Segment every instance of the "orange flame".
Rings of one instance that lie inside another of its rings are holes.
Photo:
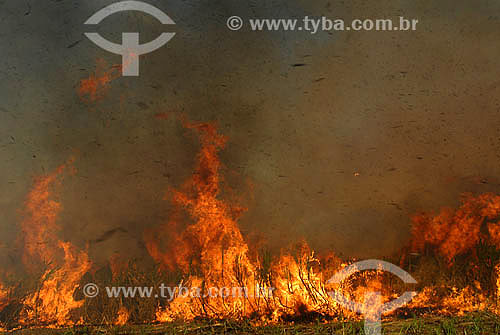
[[[0,311],[2,311],[9,303],[11,299],[10,298],[10,289],[4,286],[4,284],[0,282]]]
[[[411,250],[419,252],[428,252],[428,249],[435,250],[448,261],[449,266],[453,265],[457,256],[464,255],[472,255],[476,260],[478,256],[477,252],[480,242],[500,250],[500,196],[488,193],[476,197],[469,195],[465,196],[460,207],[455,211],[449,208],[442,209],[438,215],[434,216],[426,214],[415,216],[413,220]],[[489,309],[495,310],[491,307],[495,302],[478,281],[471,280],[469,284],[462,288],[458,288],[452,284],[444,284],[428,285],[419,296],[409,305],[413,307],[430,307],[441,313],[461,315],[467,312]],[[494,274],[496,278],[495,288],[497,296],[500,289],[500,264],[496,264]],[[473,269],[478,270],[480,266],[488,266],[484,264],[475,264]],[[487,263],[493,260],[491,256],[483,261]]]
[[[257,315],[273,320],[291,315],[295,317],[312,313],[334,316],[342,311],[343,315],[356,316],[336,303],[327,293],[332,290],[340,290],[345,297],[353,301],[361,302],[364,307],[364,315],[377,315],[380,304],[397,298],[398,285],[393,286],[391,281],[384,277],[381,271],[359,272],[346,282],[336,286],[326,286],[324,282],[345,265],[333,255],[319,260],[304,242],[294,251],[283,252],[280,257],[268,260],[251,255],[247,244],[244,240],[236,221],[243,208],[221,200],[220,185],[222,181],[218,153],[224,146],[226,139],[217,133],[213,125],[184,123],[187,128],[196,130],[201,135],[201,147],[196,167],[192,177],[180,189],[172,191],[172,201],[176,210],[169,223],[163,226],[163,231],[151,232],[145,235],[148,249],[152,257],[167,269],[181,268],[187,276],[181,284],[191,288],[224,287],[246,287],[246,295],[212,298],[205,295],[195,298],[191,296],[178,296],[165,308],[158,309],[157,316],[158,321],[170,321],[178,318],[191,319],[199,316],[212,317],[245,317]],[[477,197],[467,196],[459,210],[444,209],[436,216],[423,214],[413,218],[411,251],[420,252],[429,247],[435,248],[450,264],[457,255],[473,252],[481,241],[497,245],[500,237],[500,196],[485,194]],[[491,307],[491,299],[478,281],[461,289],[443,284],[429,284],[411,304],[412,308],[432,307],[434,312],[462,314],[466,312]],[[162,234],[171,234],[167,238],[169,248],[162,249],[161,239],[156,238]],[[179,231],[183,218],[182,211],[188,214],[187,222],[192,221],[183,231]],[[272,295],[258,294],[272,288]],[[370,292],[381,292],[375,296]]]
[[[106,63],[102,60],[98,60],[96,70],[94,74],[92,74],[87,78],[80,81],[78,89],[78,92],[81,99],[88,102],[93,102],[102,98],[103,98],[108,89],[111,82],[112,81],[120,77],[122,68],[121,65],[116,65],[111,67],[111,69],[107,69]]]
[[[200,149],[193,174],[179,189],[171,190],[170,195],[174,210],[169,221],[156,230],[145,231],[144,236],[149,254],[165,270],[181,270],[182,280],[177,287],[187,289],[187,295],[177,292],[168,304],[156,309],[156,320],[164,322],[179,319],[191,320],[198,317],[227,318],[259,317],[262,322],[319,315],[333,317],[341,315],[356,318],[360,317],[339,305],[328,293],[339,290],[345,298],[363,304],[363,315],[374,318],[379,312],[380,304],[396,298],[401,285],[395,284],[380,270],[357,272],[340,284],[327,284],[326,280],[355,260],[343,262],[333,254],[319,258],[304,241],[282,251],[280,255],[273,257],[266,253],[252,252],[238,226],[238,219],[246,209],[235,202],[224,200],[222,166],[218,156],[228,140],[210,123],[192,123],[184,121],[184,126],[196,132],[200,139]],[[21,300],[24,306],[20,315],[21,324],[37,323],[52,326],[75,324],[76,312],[84,303],[75,299],[74,294],[82,278],[90,269],[91,263],[86,252],[60,240],[57,219],[63,207],[55,197],[54,192],[66,168],[65,164],[52,173],[36,180],[26,199],[20,240],[24,245],[23,262],[33,275],[43,266],[44,273],[38,289]],[[488,194],[477,196],[466,196],[458,210],[443,209],[437,215],[421,214],[412,218],[412,237],[409,250],[414,254],[438,253],[451,266],[467,255],[480,260],[482,245],[493,246],[498,253],[500,245],[500,196]],[[472,279],[465,285],[457,285],[446,280],[422,283],[420,294],[407,306],[411,309],[432,309],[433,313],[458,315],[477,310],[491,310],[500,313],[497,305],[500,300],[500,264],[495,264],[499,258],[490,257],[485,267],[489,272],[478,279]],[[115,255],[109,260],[114,281],[118,281],[127,269],[127,260]],[[118,325],[129,323],[131,312],[124,305],[111,320]],[[8,301],[9,291],[0,284],[0,310],[4,301]],[[441,279],[434,272],[433,279]],[[484,287],[486,276],[488,288]]]
[[[122,76],[122,70],[128,67],[139,56],[131,52],[130,52],[125,63],[118,65],[113,65],[109,70],[105,61],[101,59],[98,59],[95,73],[89,76],[88,78],[80,80],[78,88],[78,94],[83,101],[90,102],[94,102],[104,97],[112,81]]]
[[[183,185],[181,190],[172,190],[172,202],[177,210],[169,223],[163,226],[164,231],[149,232],[145,237],[148,249],[152,257],[167,269],[180,268],[189,276],[181,283],[193,290],[202,290],[201,295],[177,295],[167,308],[159,309],[157,313],[157,321],[170,321],[177,318],[192,319],[198,316],[213,317],[240,317],[256,315],[275,320],[286,315],[305,315],[312,312],[328,315],[338,314],[340,307],[329,295],[324,283],[331,275],[341,268],[341,261],[332,254],[327,258],[324,267],[305,242],[300,244],[295,252],[284,252],[277,260],[265,259],[266,257],[250,256],[249,249],[240,231],[236,220],[245,209],[239,206],[225,202],[220,199],[220,183],[222,182],[218,152],[225,146],[226,138],[218,134],[214,125],[205,123],[195,124],[185,122],[185,126],[198,132],[201,138],[201,147],[193,177]],[[244,290],[243,294],[231,294],[227,296],[214,296],[208,295],[210,288],[240,288]],[[182,209],[186,211],[192,223],[183,231],[178,232]],[[160,241],[157,237],[163,233],[171,233],[176,232],[170,238],[169,248],[162,250]],[[351,294],[364,296],[365,291],[359,290]],[[376,289],[382,287],[378,282]]]
[[[25,246],[24,250],[23,261],[29,269],[34,269],[36,264],[41,262],[46,269],[39,289],[22,300],[24,306],[20,316],[20,322],[24,324],[35,322],[53,325],[65,325],[74,323],[70,320],[70,311],[83,305],[83,301],[74,300],[73,294],[81,278],[90,268],[90,262],[86,252],[77,250],[71,243],[61,241],[57,236],[59,229],[56,218],[62,209],[61,204],[53,199],[52,189],[67,166],[63,165],[52,174],[36,180],[33,188],[28,195],[25,205],[26,218],[22,222],[22,240]],[[58,262],[61,251],[64,256],[62,260]]]
[[[82,251],[78,252],[75,249],[69,242],[59,242],[59,247],[64,250],[64,264],[59,268],[47,270],[42,279],[43,281],[40,289],[23,300],[23,303],[26,307],[20,321],[22,323],[28,323],[34,321],[39,323],[59,326],[72,324],[70,312],[74,309],[81,307],[84,301],[76,301],[73,296],[75,289],[77,288],[82,277],[90,268],[91,264],[86,253]]]
[[[129,311],[123,306],[122,305],[118,311],[118,314],[116,319],[115,321],[115,325],[124,325],[128,322],[130,315]]]
[[[56,236],[59,228],[56,222],[58,214],[61,210],[61,204],[51,198],[51,187],[56,183],[67,165],[62,165],[53,173],[42,178],[38,178],[35,182],[33,188],[28,195],[25,204],[24,212],[25,218],[21,223],[21,239],[24,244],[24,251],[22,259],[25,266],[32,271],[41,263],[44,265],[51,263],[56,257],[54,246],[57,242]]]
[[[464,200],[461,206],[457,211],[447,208],[443,209],[438,215],[433,217],[426,214],[422,214],[413,218],[412,241],[412,251],[423,251],[426,246],[435,247],[450,263],[455,256],[463,253],[473,251],[476,245],[483,239],[495,245],[500,246],[500,225],[498,219],[500,215],[500,196],[488,193],[477,197],[467,196]],[[488,237],[483,235],[481,227],[487,222],[487,226],[489,233]]]

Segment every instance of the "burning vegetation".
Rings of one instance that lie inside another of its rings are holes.
[[[383,302],[390,301],[409,289],[400,280],[378,270],[357,272],[340,284],[327,284],[328,279],[356,260],[343,260],[333,254],[316,255],[304,241],[284,249],[277,255],[249,245],[238,226],[238,218],[247,210],[235,201],[229,201],[223,193],[222,167],[218,155],[226,144],[226,137],[218,133],[214,124],[184,122],[185,128],[199,135],[200,149],[192,176],[178,189],[170,190],[166,197],[174,206],[169,221],[143,234],[147,250],[157,265],[153,270],[131,260],[113,256],[105,270],[93,265],[86,250],[60,239],[58,217],[63,208],[62,202],[57,199],[58,187],[72,166],[71,160],[49,175],[38,178],[26,198],[18,243],[21,247],[25,281],[6,279],[0,286],[0,321],[8,328],[33,325],[51,327],[80,324],[116,324],[158,322],[204,318],[217,319],[238,319],[249,318],[258,322],[270,322],[282,320],[360,318],[355,314],[342,307],[328,293],[337,290],[347,298],[364,304],[367,315],[372,305],[366,300],[370,292],[381,292]],[[392,316],[439,314],[457,315],[479,310],[500,313],[497,304],[500,296],[500,197],[491,193],[477,196],[466,195],[458,209],[444,209],[435,215],[423,213],[412,218],[412,239],[400,254],[386,259],[400,265],[414,276],[419,284],[411,288],[419,294],[409,305],[393,312]],[[101,287],[159,287],[161,283],[198,292],[196,296],[175,294],[169,299],[159,299],[155,296],[108,298],[104,292],[92,298],[82,296],[81,288],[90,281]],[[242,289],[213,297],[207,294],[212,287]]]

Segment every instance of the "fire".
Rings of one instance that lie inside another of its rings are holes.
[[[122,305],[118,311],[118,314],[116,319],[115,321],[115,325],[124,325],[128,322],[130,315],[129,311],[123,306]]]
[[[111,82],[112,81],[120,77],[122,69],[121,65],[116,65],[107,70],[106,63],[102,60],[97,61],[97,67],[95,73],[91,75],[87,78],[80,81],[78,89],[78,93],[82,100],[93,102],[103,97],[108,89]]]
[[[500,247],[500,202],[500,196],[488,193],[475,197],[468,195],[465,197],[461,206],[458,210],[454,211],[449,208],[445,208],[436,216],[432,216],[423,214],[413,217],[412,242],[411,247],[413,251],[423,251],[425,247],[435,248],[451,263],[454,257],[458,255],[473,251],[480,241],[485,241]],[[485,235],[482,231],[482,227],[486,222],[489,234]]]
[[[490,276],[495,276],[494,290],[498,298],[500,287],[500,263],[494,264],[499,261],[494,255],[500,248],[500,196],[489,193],[475,197],[471,195],[465,195],[461,206],[455,211],[449,208],[442,209],[437,216],[422,214],[414,217],[412,235],[411,250],[426,253],[435,251],[445,258],[450,268],[456,263],[459,257],[472,257],[472,265],[469,260],[467,263],[472,269],[469,276],[474,276],[489,267],[494,268]],[[431,307],[444,314],[456,314],[461,315],[467,312],[486,309],[495,310],[491,307],[496,303],[478,281],[473,278],[469,278],[469,284],[460,288],[444,284],[427,285],[419,296],[410,306],[415,307]]]
[[[83,101],[90,102],[94,102],[104,97],[104,96],[109,88],[112,81],[122,76],[122,71],[128,67],[137,59],[138,55],[130,52],[127,56],[124,64],[110,66],[109,70],[105,61],[101,59],[97,61],[96,72],[88,77],[88,78],[80,80],[78,88],[78,94]]]
[[[500,264],[497,264],[496,269],[495,267],[496,279],[496,294],[497,302],[500,303]]]
[[[220,185],[218,151],[226,144],[226,138],[218,134],[214,126],[206,123],[194,124],[185,122],[185,126],[198,132],[201,137],[201,150],[198,156],[198,162],[192,179],[183,184],[182,191],[173,191],[173,204],[179,211],[185,209],[194,222],[183,231],[175,234],[173,238],[173,247],[165,252],[161,251],[157,240],[151,239],[154,234],[147,236],[147,246],[152,257],[170,269],[176,266],[188,272],[190,267],[196,267],[200,274],[190,276],[187,282],[193,287],[212,286],[220,286],[231,287],[242,286],[243,277],[254,271],[253,265],[248,260],[248,248],[237,225],[236,219],[244,209],[235,205],[229,205],[219,199]],[[216,316],[221,312],[229,314],[239,312],[239,308],[243,306],[241,298],[221,300],[217,300],[216,307],[206,310],[206,302],[201,299],[196,301],[192,299],[179,298],[172,302],[170,310],[163,312],[159,312],[159,320],[169,320],[174,315],[182,315],[188,318],[193,318],[205,310],[210,316]],[[177,220],[179,215],[175,215],[173,220],[164,227],[170,233],[179,226]],[[232,269],[238,269],[236,274]],[[189,307],[192,302],[193,306]]]
[[[147,246],[153,258],[170,268],[176,265],[187,271],[191,261],[197,262],[203,272],[207,274],[215,273],[223,276],[223,268],[227,266],[231,267],[236,257],[245,257],[248,250],[236,222],[236,218],[243,209],[235,206],[230,206],[217,198],[219,191],[219,173],[220,164],[217,158],[217,152],[224,146],[226,139],[216,133],[215,128],[209,124],[190,124],[186,123],[186,127],[198,130],[202,136],[202,148],[198,157],[199,161],[192,179],[183,186],[183,191],[173,191],[173,203],[178,210],[185,209],[196,222],[180,233],[176,233],[178,213],[174,215],[172,220],[163,228],[173,228],[175,245],[172,249],[162,253],[157,242],[153,239],[148,240]]]
[[[339,289],[347,299],[363,303],[365,315],[376,315],[380,305],[398,297],[397,291],[401,289],[401,284],[394,284],[380,271],[358,272],[348,281],[337,287],[326,287],[325,280],[345,266],[339,259],[332,255],[328,258],[317,258],[304,241],[295,251],[285,251],[278,257],[265,259],[253,253],[243,238],[237,224],[237,218],[244,209],[234,204],[223,202],[220,198],[220,164],[217,153],[224,147],[227,139],[217,133],[213,124],[186,124],[187,128],[195,130],[201,135],[201,148],[193,177],[178,190],[171,190],[172,201],[176,210],[171,220],[159,230],[145,235],[150,255],[166,269],[182,269],[186,275],[183,284],[191,288],[238,286],[248,288],[244,297],[203,297],[178,296],[167,306],[158,310],[156,318],[160,321],[170,321],[178,318],[191,319],[199,316],[210,317],[248,317],[252,315],[259,315],[269,320],[312,314],[331,316],[342,315],[356,316],[337,304],[327,292]],[[468,253],[475,254],[479,243],[498,245],[500,233],[500,196],[485,194],[477,197],[467,196],[458,210],[444,209],[436,216],[422,214],[413,218],[412,238],[410,251],[414,253],[432,249],[439,253],[451,267],[456,256]],[[480,282],[475,281],[467,287],[457,287],[435,283],[426,283],[417,299],[411,304],[412,308],[432,307],[434,312],[463,314],[471,311],[491,308],[491,300]],[[179,231],[183,210],[192,222],[183,230]],[[166,239],[173,247],[162,249],[161,234],[171,234]],[[272,295],[258,294],[271,289]]]
[[[500,222],[498,221],[496,222],[490,222],[488,225],[488,230],[490,237],[491,240],[494,245],[500,246]]]
[[[42,178],[38,178],[35,182],[33,188],[27,196],[23,213],[25,218],[21,223],[21,241],[24,245],[22,260],[27,269],[34,271],[36,267],[41,264],[46,265],[52,262],[56,257],[57,250],[53,246],[58,242],[56,237],[59,227],[56,222],[58,215],[62,208],[60,203],[51,198],[51,187],[58,182],[60,176],[66,167],[66,165],[62,165],[51,174]]]
[[[239,229],[237,219],[245,209],[238,205],[225,202],[220,199],[220,185],[223,181],[220,175],[220,163],[217,153],[225,146],[226,138],[218,134],[214,125],[205,123],[197,124],[185,123],[187,128],[197,131],[201,139],[201,148],[193,176],[182,186],[181,190],[171,190],[172,200],[176,211],[170,222],[162,226],[163,230],[150,232],[145,235],[148,249],[152,257],[166,269],[181,268],[187,276],[182,284],[191,289],[202,289],[201,296],[179,295],[165,308],[158,309],[157,321],[170,321],[178,318],[191,319],[200,316],[217,318],[226,317],[246,317],[257,315],[273,320],[293,315],[298,316],[314,313],[326,315],[337,315],[342,308],[329,296],[325,281],[342,266],[340,260],[332,255],[326,258],[329,262],[322,263],[304,242],[299,244],[294,250],[284,251],[280,257],[273,259],[269,256],[252,254]],[[246,294],[214,297],[207,294],[210,287],[215,288],[244,288]],[[187,213],[192,222],[185,230],[178,232],[182,210]],[[170,234],[169,247],[163,250],[160,240],[162,234]],[[366,290],[362,291],[351,291],[351,296],[365,296]],[[380,289],[381,283],[377,283],[375,288]],[[353,314],[345,310],[345,314]],[[346,292],[351,288],[345,287]]]
[[[20,316],[20,323],[28,323],[35,322],[50,325],[65,325],[74,323],[70,320],[70,311],[82,306],[83,301],[76,301],[73,296],[75,289],[83,275],[90,269],[91,263],[86,252],[77,250],[71,243],[61,241],[57,235],[59,228],[57,221],[58,215],[62,209],[61,203],[53,199],[53,190],[67,166],[73,164],[71,159],[67,164],[60,166],[55,172],[35,181],[34,187],[27,196],[24,212],[26,216],[21,225],[21,239],[24,243],[23,263],[34,274],[35,265],[40,264],[47,269],[41,279],[40,288],[22,300],[24,306]],[[60,262],[60,253],[64,254]]]
[[[69,242],[59,242],[59,247],[64,250],[64,263],[61,267],[54,269],[48,269],[42,278],[42,284],[40,289],[23,300],[25,310],[20,321],[22,323],[28,323],[32,320],[42,324],[55,325],[69,325],[73,324],[70,318],[71,311],[83,305],[83,300],[78,301],[73,298],[75,289],[77,288],[82,277],[90,268],[91,264],[86,253],[82,251],[78,252]]]
[[[7,305],[10,301],[10,289],[6,287],[0,281],[0,311],[2,311]]]
[[[169,221],[154,229],[144,232],[147,251],[158,265],[156,271],[141,273],[128,258],[114,253],[107,266],[111,282],[122,285],[169,277],[177,286],[170,300],[149,304],[145,299],[134,309],[131,300],[116,300],[104,305],[109,310],[96,306],[104,300],[94,300],[94,305],[75,297],[84,275],[92,276],[92,263],[87,253],[59,237],[60,228],[58,218],[63,208],[57,192],[65,173],[72,167],[73,159],[47,175],[36,179],[25,201],[19,243],[22,248],[22,261],[31,279],[41,278],[35,288],[16,300],[22,306],[18,322],[22,325],[62,326],[84,323],[81,310],[87,311],[84,322],[94,321],[102,314],[107,322],[119,325],[141,321],[147,312],[157,321],[192,320],[196,318],[251,318],[257,322],[268,322],[314,318],[360,317],[336,301],[329,293],[337,291],[349,300],[362,304],[362,315],[375,318],[380,314],[380,304],[392,301],[408,288],[381,270],[357,271],[339,284],[327,283],[328,279],[356,260],[342,260],[333,254],[318,255],[304,241],[284,249],[277,256],[257,249],[246,241],[238,226],[238,219],[247,210],[236,201],[227,199],[219,154],[228,141],[212,123],[193,123],[184,121],[184,126],[199,135],[200,147],[192,176],[177,189],[171,189],[166,197],[174,204]],[[445,208],[436,214],[420,214],[412,218],[412,234],[408,249],[401,250],[402,265],[413,269],[418,282],[418,296],[405,308],[424,313],[458,315],[479,310],[499,311],[500,293],[500,197],[491,193],[477,196],[466,195],[458,209]],[[0,311],[12,301],[12,289],[0,284]],[[406,253],[420,258],[415,263],[406,261]],[[98,311],[88,311],[89,305]]]
[[[126,260],[117,253],[114,253],[109,259],[109,265],[112,275],[112,280],[116,280],[119,276],[124,274],[127,268],[128,264]]]

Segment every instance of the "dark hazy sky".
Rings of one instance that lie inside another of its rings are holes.
[[[104,258],[113,251],[143,255],[141,230],[167,220],[170,205],[162,199],[169,187],[179,186],[191,173],[198,146],[196,137],[182,128],[174,118],[181,113],[193,120],[218,122],[221,132],[229,137],[227,149],[221,154],[230,186],[246,196],[248,211],[240,222],[245,236],[257,234],[278,246],[305,237],[315,249],[330,249],[350,255],[379,255],[396,250],[407,240],[409,215],[421,210],[434,210],[446,205],[456,205],[462,192],[498,191],[500,166],[500,42],[500,3],[496,1],[159,1],[146,1],[166,12],[177,24],[167,29],[178,34],[164,47],[140,58],[140,76],[115,79],[103,100],[88,105],[77,95],[78,82],[92,73],[99,58],[110,65],[122,62],[119,56],[103,51],[83,36],[85,19],[112,1],[0,0],[0,235],[6,249],[18,232],[20,209],[34,177],[51,171],[76,153],[77,175],[65,179],[61,194],[63,235],[81,246],[118,226],[124,230],[92,247],[93,258]],[[333,18],[396,18],[400,16],[419,19],[418,30],[413,32],[321,32],[313,36],[307,32],[229,32],[224,23],[231,14],[247,18],[282,18],[324,15]],[[123,13],[110,16],[97,29],[106,38],[119,42],[123,31],[140,31],[143,43],[152,39],[165,29],[156,19],[140,13]],[[154,114],[168,111],[173,118],[159,121]]]

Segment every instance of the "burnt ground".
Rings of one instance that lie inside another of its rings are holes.
[[[288,323],[260,326],[253,325],[244,321],[237,322],[231,321],[207,321],[203,322],[178,323],[150,325],[110,326],[86,326],[64,329],[18,329],[4,334],[18,334],[63,335],[126,334],[226,334],[260,334],[264,335],[271,334],[337,334],[346,335],[365,334],[363,328],[363,322],[357,321],[323,323],[319,322],[293,324]],[[389,335],[418,334],[427,335],[449,335],[500,334],[500,318],[491,314],[479,313],[474,313],[460,317],[440,317],[412,318],[404,320],[391,320],[383,322],[383,333]]]

